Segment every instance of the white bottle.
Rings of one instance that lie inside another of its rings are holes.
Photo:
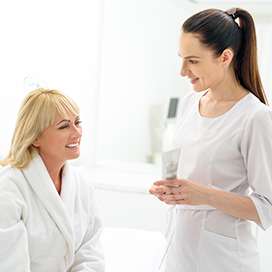
[[[162,152],[165,152],[171,150],[175,148],[174,143],[174,139],[176,131],[176,119],[178,107],[179,98],[170,98],[167,117],[165,121],[165,127],[163,132],[162,141]]]
[[[162,152],[166,152],[171,150],[175,148],[174,145],[174,138],[176,130],[176,122],[173,120],[167,120],[164,131],[163,130],[162,147]]]

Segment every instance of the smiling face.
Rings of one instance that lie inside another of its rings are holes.
[[[58,116],[54,123],[45,129],[33,144],[37,149],[42,158],[47,161],[50,160],[62,164],[67,160],[78,158],[80,154],[80,142],[82,134],[81,122],[78,116],[71,113],[64,117],[65,118]]]
[[[187,76],[190,80],[192,84],[195,91],[202,91],[210,88],[212,89],[217,87],[224,79],[226,68],[230,63],[231,59],[227,59],[227,62],[225,57],[229,58],[230,52],[226,51],[220,57],[216,57],[213,51],[202,44],[196,34],[188,33],[181,33],[179,51],[179,55],[182,59],[181,76]]]

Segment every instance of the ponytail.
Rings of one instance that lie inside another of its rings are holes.
[[[236,57],[234,61],[234,67],[236,76],[241,85],[248,90],[258,97],[261,102],[265,104],[268,104],[267,100],[262,84],[259,72],[257,60],[257,44],[255,27],[253,19],[251,15],[246,11],[242,9],[237,8],[235,15],[239,20],[239,26],[242,33],[241,38],[241,44]]]

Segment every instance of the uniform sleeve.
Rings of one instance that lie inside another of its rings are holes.
[[[23,204],[21,200],[16,191],[11,188],[8,189],[0,184],[0,272],[19,272],[23,271],[30,272],[30,264],[28,246],[28,239],[26,229],[24,224],[21,218]]]
[[[69,271],[70,272],[104,272],[105,268],[104,257],[101,244],[100,243],[100,238],[102,231],[102,224],[95,207],[95,203],[94,199],[93,188],[91,188],[90,191],[89,216],[89,222],[88,227],[81,245],[75,254],[75,257],[73,265]]]
[[[241,150],[247,170],[247,178],[252,190],[250,197],[255,205],[261,222],[261,226],[264,230],[272,225],[272,111],[267,108],[255,113],[253,117],[249,120],[244,129],[242,139]]]

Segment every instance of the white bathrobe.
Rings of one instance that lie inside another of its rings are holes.
[[[36,155],[27,167],[21,170],[7,166],[1,169],[0,178],[0,272],[7,272],[100,272],[104,271],[104,261],[99,242],[101,230],[101,223],[95,212],[92,191],[78,170],[66,163],[63,170],[61,196],[56,190],[54,185],[40,156]]]

